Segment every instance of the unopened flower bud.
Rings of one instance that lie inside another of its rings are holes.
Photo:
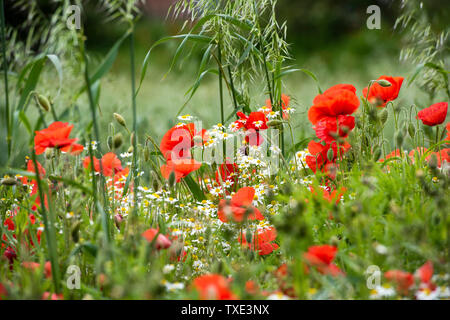
[[[437,168],[438,163],[436,154],[432,153],[434,154],[431,154],[430,161],[429,159],[428,164],[431,170],[432,168],[433,170]]]
[[[388,111],[386,108],[379,114],[379,117],[381,124],[387,123],[386,122],[388,118]]]
[[[169,176],[168,183],[170,188],[173,188],[175,186],[176,180],[176,176],[174,171],[172,171]]]
[[[46,148],[45,151],[45,155],[46,159],[51,159],[55,156],[54,151],[54,149],[52,148]]]
[[[136,137],[135,134],[135,132],[132,132],[130,136],[130,143],[133,147],[134,146]]]
[[[125,120],[121,115],[117,113],[113,113],[113,115],[116,121],[121,125],[126,128],[126,124]]]
[[[153,171],[151,172],[152,182],[152,187],[155,192],[159,190],[160,186],[160,184],[157,174]]]
[[[276,119],[272,119],[274,120],[271,120],[266,123],[268,127],[280,127],[278,126],[282,125],[283,121]]]
[[[121,146],[123,142],[123,138],[121,133],[116,134],[113,138],[113,145],[114,149],[117,149],[121,147],[119,146]]]
[[[397,131],[394,138],[396,142],[398,148],[400,148],[402,146],[404,138],[403,135],[402,131]]]
[[[133,146],[130,146],[127,151],[129,153],[133,153],[134,149]]]
[[[246,235],[246,240],[248,244],[251,244],[252,242],[252,234],[250,230],[248,229],[247,229],[246,233],[245,237]]]
[[[146,146],[144,149],[144,159],[147,163],[149,161],[150,157],[150,152],[148,147]]]
[[[345,135],[349,133],[350,129],[348,126],[343,125],[343,126],[340,127],[340,129]]]
[[[7,186],[12,186],[17,184],[18,182],[15,178],[11,177],[6,177],[1,180],[1,184]]]
[[[35,96],[38,104],[42,109],[48,112],[49,111],[51,107],[51,103],[49,101],[45,96],[38,94]]]
[[[334,152],[332,148],[330,148],[327,153],[327,158],[329,161],[333,161],[334,157]]]
[[[388,87],[392,86],[391,82],[388,81],[384,79],[381,79],[376,81],[380,86],[384,87]]]
[[[415,135],[415,129],[414,125],[410,122],[408,126],[408,132],[410,136],[410,137],[414,139]]]

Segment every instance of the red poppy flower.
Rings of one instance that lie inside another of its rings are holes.
[[[339,190],[336,189],[331,192],[330,192],[328,186],[326,189],[322,188],[319,188],[322,198],[326,200],[330,203],[334,203],[338,204],[346,190],[346,189],[347,188],[343,187]],[[311,186],[310,185],[310,190],[312,194],[316,194],[316,193],[315,189]]]
[[[42,300],[64,300],[63,294],[57,294],[55,293],[51,294],[51,293],[47,291],[43,293]]]
[[[389,158],[396,157],[401,157],[402,155],[402,151],[399,149],[397,149],[393,151],[387,155],[385,156],[387,157],[378,160],[379,162],[383,162],[389,159]]]
[[[259,252],[259,255],[267,255],[271,253],[280,247],[277,244],[272,242],[276,240],[277,233],[275,227],[271,227],[267,229],[258,230],[258,232],[252,236],[252,242],[253,243],[249,244],[246,239],[246,235],[244,231],[238,239],[238,240],[243,246],[247,246],[251,250]]]
[[[39,269],[41,267],[40,263],[27,261],[23,261],[25,262],[22,262],[22,266],[27,269],[34,271]],[[52,275],[51,270],[51,262],[49,261],[47,261],[44,266],[44,273],[46,278],[51,278]]]
[[[344,273],[332,262],[334,259],[337,252],[337,247],[329,245],[316,245],[308,248],[308,251],[304,255],[305,259],[309,265],[315,267],[319,273],[335,276],[339,275]]]
[[[370,86],[370,91],[367,97],[367,93],[368,89],[367,87],[363,89],[363,96],[366,97],[371,104],[377,107],[385,107],[388,102],[395,100],[398,96],[400,90],[404,79],[403,77],[397,77],[385,76],[383,75],[376,80],[386,80],[390,82],[392,86],[386,87],[382,87],[379,83],[375,82]]]
[[[1,299],[6,298],[8,293],[6,289],[2,283],[0,283],[0,300],[3,300]]]
[[[447,113],[448,107],[448,103],[446,102],[441,102],[431,105],[430,107],[423,109],[419,111],[416,118],[422,120],[423,124],[429,126],[433,126],[441,124],[445,121]]]
[[[36,211],[38,206],[40,208],[41,200],[38,194],[38,189],[37,182],[38,181],[34,180],[29,181],[27,177],[23,177],[22,179],[21,177],[22,183],[32,186],[31,196],[36,195],[37,195],[37,197],[34,204],[31,209]],[[40,178],[42,179],[45,177],[46,171],[38,161],[36,161],[37,163]],[[34,164],[32,160],[28,160],[27,163],[27,171],[29,172],[36,173]],[[45,194],[44,197],[44,202],[46,207],[48,208],[48,203],[47,194]]]
[[[57,121],[52,123],[48,128],[35,132],[35,136],[34,140],[36,153],[37,155],[41,154],[48,148],[57,148],[64,152],[69,152],[73,154],[79,154],[83,150],[83,146],[75,143],[78,139],[74,138],[72,139],[68,138],[73,127],[73,125]]]
[[[243,187],[233,196],[231,200],[221,199],[219,203],[218,214],[219,219],[223,222],[228,222],[230,219],[236,222],[242,222],[245,218],[249,220],[262,220],[265,218],[258,209],[252,205],[255,193],[255,189],[251,187]]]
[[[446,148],[444,149],[443,149],[438,152],[434,152],[425,158],[428,162],[431,158],[433,154],[436,156],[437,160],[437,167],[440,169],[444,161],[450,163],[450,148]]]
[[[336,143],[334,143],[323,145],[312,140],[308,145],[308,150],[311,155],[306,156],[306,162],[309,168],[315,173],[319,170],[328,174],[332,179],[334,175],[333,171],[335,164],[334,164],[337,158],[337,152],[338,148]],[[341,157],[345,152],[349,150],[350,146],[348,143],[343,143],[345,144],[339,146],[340,153]],[[333,151],[334,156],[332,160],[328,160],[328,150],[331,148]]]
[[[412,273],[401,271],[403,270],[390,270],[384,273],[385,278],[397,284],[397,291],[398,291],[404,294],[407,294],[409,289],[414,285],[414,277]]]
[[[30,158],[27,162],[27,171],[29,172],[36,173],[35,167],[33,162]],[[36,161],[37,163],[39,175],[41,179],[43,179],[46,173],[46,171],[38,161]],[[28,184],[29,182],[27,177],[22,177],[21,180],[23,184]],[[36,181],[31,179],[30,184],[32,184],[36,183]]]
[[[186,177],[190,173],[197,170],[201,167],[201,163],[198,162],[192,159],[181,159],[177,160],[168,160],[166,164],[162,165],[160,169],[162,176],[166,179],[168,179],[172,171],[175,173],[176,182],[180,182],[182,178]]]
[[[419,279],[420,279],[421,283],[428,284],[430,283],[433,275],[433,265],[431,261],[427,261],[427,262],[418,269],[417,268],[416,275]]]
[[[156,229],[152,228],[143,232],[142,235],[150,244],[158,233],[156,241],[156,249],[160,250],[161,249],[166,249],[170,247],[172,243],[167,237],[162,234],[159,234],[159,229]]]
[[[288,119],[289,117],[289,113],[283,111],[286,110],[289,106],[290,100],[290,96],[286,95],[287,94],[282,94],[281,97],[283,113],[283,119]],[[269,113],[270,112],[272,111],[272,106],[271,101],[270,99],[266,99],[265,105]]]
[[[194,138],[196,136],[200,136],[203,143],[207,141],[208,137],[204,128],[199,133],[196,129],[194,123],[187,124],[177,125],[168,130],[161,140],[160,146],[160,150],[166,160],[189,159],[191,158],[190,149],[195,145]]]
[[[224,182],[231,179],[234,183],[236,183],[238,178],[238,165],[235,163],[224,163],[219,166],[219,167],[215,174],[216,178],[216,181],[219,183]]]
[[[111,152],[104,154],[101,159],[101,163],[103,172],[103,175],[108,177],[113,175],[113,171],[115,175],[123,170],[120,159],[119,159],[115,153]],[[100,172],[100,161],[95,157],[93,157],[94,163],[94,169],[96,172]],[[88,169],[90,166],[91,161],[90,157],[85,157],[83,164],[84,168]]]
[[[200,299],[205,300],[234,300],[238,298],[233,294],[229,288],[229,283],[227,279],[220,275],[216,274],[208,274],[197,277],[193,282],[193,286],[199,293]]]
[[[313,106],[311,106],[308,112],[308,117],[312,124],[316,124],[325,118],[335,118],[340,115],[350,115],[356,111],[360,103],[356,95],[356,89],[354,86],[346,84],[339,84],[330,88],[323,93],[316,96],[313,101]]]
[[[337,140],[338,137],[345,139],[350,131],[354,129],[355,123],[355,118],[352,116],[338,115],[337,119],[328,117],[323,119],[317,123],[314,129],[318,138],[326,143],[330,143]],[[337,127],[339,124],[339,136],[337,132],[338,128]]]
[[[446,139],[448,141],[450,141],[450,123],[449,121],[446,125],[447,136]]]

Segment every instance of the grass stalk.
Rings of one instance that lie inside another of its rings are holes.
[[[8,157],[12,156],[11,155],[11,148],[12,136],[10,118],[9,94],[8,87],[8,67],[6,55],[6,33],[4,7],[4,0],[0,0],[0,8],[1,28],[2,48],[4,76],[5,96],[5,118],[7,135]]]

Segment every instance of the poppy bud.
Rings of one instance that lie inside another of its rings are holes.
[[[334,246],[338,246],[339,242],[339,241],[338,237],[334,236],[333,235],[330,239],[330,244]]]
[[[327,157],[329,161],[333,161],[334,157],[334,152],[332,148],[330,148],[327,153]]]
[[[408,132],[411,138],[414,138],[415,134],[415,129],[414,125],[410,122],[408,128]]]
[[[80,221],[77,221],[73,226],[71,231],[71,235],[74,242],[77,243],[79,240],[79,235],[80,223],[81,225]]]
[[[123,142],[123,138],[121,133],[116,134],[113,138],[113,145],[114,149],[118,149],[122,144]]]
[[[278,126],[282,125],[283,121],[275,119],[274,119],[272,120],[271,120],[266,123],[268,127],[280,127]]]
[[[169,176],[168,183],[170,188],[173,188],[175,186],[176,180],[175,172],[173,171],[172,171]]]
[[[150,157],[150,152],[148,147],[146,146],[144,149],[144,159],[147,163],[149,161]]]
[[[121,125],[126,128],[127,127],[126,124],[125,120],[121,115],[117,113],[113,113],[113,115],[116,121]]]
[[[246,240],[248,244],[252,244],[252,234],[250,230],[248,229],[247,229],[246,233],[245,237],[246,235]]]
[[[151,172],[152,180],[152,187],[154,191],[158,191],[160,187],[159,179],[158,178],[157,174],[153,171]]]
[[[396,142],[398,148],[400,148],[401,147],[403,143],[403,139],[404,139],[402,131],[397,131],[395,134],[394,138]]]
[[[112,136],[108,136],[107,139],[107,145],[110,151],[111,150],[113,149],[113,140]]]
[[[133,153],[134,149],[133,146],[130,146],[128,150],[126,151],[129,153]]]
[[[6,177],[1,180],[1,184],[7,186],[13,186],[17,184],[19,182],[14,178],[10,177]]]
[[[436,154],[432,153],[434,154],[431,154],[430,160],[428,162],[430,169],[434,169],[433,170],[437,168],[438,162],[437,163],[437,158]]]
[[[388,117],[388,111],[387,109],[383,109],[383,111],[379,114],[379,118],[382,125],[383,124],[387,121]]]
[[[392,86],[391,82],[388,81],[384,79],[381,79],[376,81],[380,86],[384,87],[388,87]]]
[[[344,134],[345,135],[349,133],[350,129],[348,126],[343,125],[343,126],[340,127],[340,129]]]
[[[45,155],[46,159],[52,159],[54,156],[54,149],[52,148],[47,148],[45,151]]]
[[[36,100],[38,104],[41,108],[47,112],[49,111],[51,107],[51,103],[49,101],[45,96],[38,94],[36,95],[35,96]]]

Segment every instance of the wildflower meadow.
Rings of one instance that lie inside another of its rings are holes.
[[[94,53],[95,41],[86,16],[87,1],[50,0],[40,21],[41,1],[1,1],[1,51],[0,260],[0,300],[71,300],[91,299],[206,300],[450,300],[450,181],[449,62],[448,19],[442,28],[431,28],[425,14],[429,2],[396,1],[395,27],[388,31],[408,39],[388,63],[405,62],[401,73],[370,62],[331,78],[316,73],[313,65],[306,68],[290,53],[294,45],[286,35],[298,32],[280,18],[278,0],[176,0],[162,13],[167,20],[176,19],[180,24],[171,34],[149,40],[147,31],[139,27],[153,1],[105,0],[97,2],[107,20],[103,26],[105,32],[121,27],[121,33],[101,54]],[[122,82],[112,76],[118,63],[124,66]],[[348,74],[366,71],[371,74],[352,82]],[[165,89],[155,90],[154,78],[164,78]],[[22,12],[17,23],[12,20],[14,9]],[[366,19],[377,19],[364,9],[360,14]],[[177,71],[182,83],[169,79]],[[368,22],[360,26],[371,36]],[[380,41],[375,46],[382,51],[387,44]],[[163,47],[170,59],[159,53]],[[144,42],[145,52],[136,44]],[[155,73],[164,67],[164,76]]]

